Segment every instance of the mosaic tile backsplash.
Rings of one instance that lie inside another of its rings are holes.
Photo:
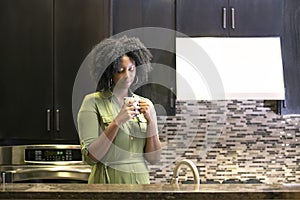
[[[239,181],[245,183],[249,182],[276,183],[300,183],[300,147],[299,143],[300,137],[300,116],[296,115],[282,116],[276,114],[264,105],[263,101],[249,100],[235,100],[231,101],[198,101],[176,102],[176,116],[158,116],[158,123],[160,134],[160,138],[163,145],[162,160],[158,165],[149,165],[151,179],[151,183],[169,183],[172,177],[175,164],[180,160],[185,159],[190,159],[196,164],[200,174],[201,183],[218,183],[235,182]],[[179,177],[180,181],[193,180],[191,171],[187,168],[183,168]]]

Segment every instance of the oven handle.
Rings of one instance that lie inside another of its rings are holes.
[[[71,180],[86,181],[87,181],[91,170],[89,167],[81,168],[71,168],[61,167],[57,166],[59,167],[44,168],[26,169],[19,169],[8,171],[2,172],[2,182],[5,183],[11,183],[20,181],[33,180],[57,179]]]

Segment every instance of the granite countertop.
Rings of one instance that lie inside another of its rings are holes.
[[[9,184],[0,184],[0,199],[134,199],[194,199],[219,199],[217,200],[227,199],[300,199],[300,184],[281,185],[253,184],[201,184],[203,185],[185,184],[174,185],[166,184],[134,185],[119,185],[87,184],[57,184],[35,183],[9,183]]]

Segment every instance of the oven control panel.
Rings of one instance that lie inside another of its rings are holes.
[[[82,157],[81,150],[79,149],[44,149],[40,148],[42,149],[25,149],[25,162],[55,162],[74,161],[82,161]]]

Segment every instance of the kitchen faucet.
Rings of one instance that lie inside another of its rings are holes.
[[[190,160],[184,159],[185,160],[181,160],[175,167],[173,171],[173,176],[171,182],[171,184],[178,184],[178,180],[179,170],[181,169],[182,165],[186,165],[187,166],[192,170],[194,178],[194,184],[200,184],[200,182],[199,173],[197,168],[195,164],[195,163]]]

